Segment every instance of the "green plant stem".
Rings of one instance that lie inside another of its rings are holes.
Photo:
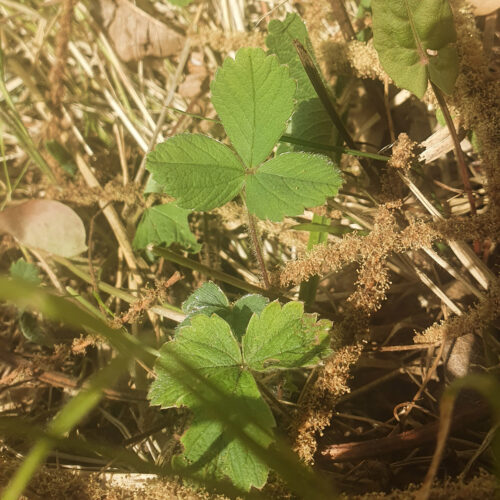
[[[314,275],[306,281],[301,283],[299,293],[299,299],[304,301],[306,307],[310,307],[314,303],[319,282],[319,275]],[[321,232],[311,231],[310,234],[307,246],[307,250],[311,250],[316,245],[326,242],[328,238],[328,232]],[[328,217],[321,216],[314,214],[312,219],[312,223],[320,224],[324,225],[329,224],[330,220]]]
[[[153,253],[181,266],[200,272],[200,273],[218,280],[250,293],[259,293],[266,296],[275,296],[275,294],[271,294],[268,290],[248,283],[223,272],[208,267],[200,263],[182,256],[170,250],[159,247],[153,247]]]
[[[359,157],[364,157],[376,160],[383,161],[389,161],[390,157],[388,156],[367,152],[346,148],[339,146],[327,145],[301,139],[286,135],[282,135],[279,141],[282,142],[308,147],[321,150],[330,151],[346,154]]]
[[[263,255],[262,247],[259,240],[256,225],[255,218],[247,209],[248,221],[249,233],[252,244],[254,248],[255,252],[262,276],[266,290],[270,288],[270,283]]]

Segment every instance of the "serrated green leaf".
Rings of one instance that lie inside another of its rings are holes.
[[[9,269],[10,276],[21,279],[32,284],[37,285],[41,282],[39,275],[38,268],[34,264],[26,262],[24,259],[20,258],[16,262],[12,263]]]
[[[226,432],[221,422],[201,416],[196,411],[194,421],[184,435],[181,440],[185,450],[182,455],[184,467],[188,466],[191,471],[199,470],[200,477],[222,479],[229,477],[235,486],[247,491],[253,486],[260,488],[265,484],[269,470],[266,464],[251,452],[239,439],[235,438]],[[235,370],[232,374],[236,377],[232,380],[233,390],[227,404],[227,418],[237,424],[241,431],[252,437],[260,446],[267,447],[273,441],[272,430],[275,425],[274,418],[267,405],[261,396],[253,376],[249,372]],[[244,418],[247,414],[252,416],[251,422]]]
[[[271,302],[259,316],[255,315],[251,319],[242,341],[242,347],[244,360],[253,370],[260,371],[306,366],[315,364],[323,357],[330,353],[328,331],[331,326],[331,322],[324,320],[317,322],[315,314],[304,314],[304,308],[302,302],[292,302],[285,304],[282,308],[278,302]]]
[[[238,344],[232,333],[229,324],[215,314],[210,317],[200,314],[191,319],[190,325],[184,327],[179,330],[174,340],[163,345],[160,351],[161,355],[155,365],[155,370],[158,376],[151,386],[149,397],[153,405],[159,405],[163,408],[179,406],[195,407],[201,405],[194,391],[187,392],[185,388],[170,374],[170,370],[190,376],[183,364],[187,363],[195,371],[200,373],[203,377],[211,380],[219,390],[230,393],[232,387],[231,382],[234,378],[234,373],[238,371],[242,361],[240,349]],[[201,382],[196,379],[194,386],[199,386]],[[168,366],[169,370],[165,370],[164,365]]]
[[[274,19],[270,21],[268,28],[268,35],[266,38],[266,44],[269,49],[270,53],[276,54],[281,64],[288,65],[291,77],[297,81],[297,87],[296,98],[298,102],[316,97],[316,93],[299,58],[293,43],[295,39],[299,40],[309,53],[315,62],[316,62],[313,48],[304,23],[300,17],[294,13],[288,13],[284,21]]]
[[[174,203],[162,204],[151,207],[145,211],[138,225],[133,242],[134,249],[143,249],[152,244],[158,245],[165,244],[168,246],[174,243],[178,244],[189,251],[195,253],[199,251],[201,247],[193,234],[190,230],[187,217],[191,211],[178,207]]]
[[[190,315],[201,313],[209,316],[221,309],[225,309],[229,307],[229,301],[221,289],[214,282],[206,282],[201,287],[191,294],[188,298],[182,305],[182,309],[185,314]]]
[[[246,178],[246,201],[249,211],[261,219],[268,219],[276,222],[282,220],[284,216],[293,216],[301,214],[305,207],[312,207],[322,204],[327,197],[336,195],[342,182],[339,172],[325,156],[300,153],[286,153],[270,160],[262,165],[255,174],[249,174]]]
[[[291,124],[291,135],[306,141],[327,145],[336,143],[338,137],[338,133],[319,98],[314,98],[300,103],[292,117]],[[302,151],[318,153],[318,150],[297,145],[292,145],[292,151]]]
[[[233,152],[228,147],[217,141],[206,136],[194,134],[182,134],[170,138],[158,145],[147,157],[146,168],[152,173],[155,180],[162,186],[166,193],[176,198],[179,207],[195,210],[209,210],[222,205],[234,198],[241,190],[244,179],[244,167]]]
[[[233,304],[232,311],[226,320],[227,320],[238,340],[240,341],[245,332],[249,322],[253,314],[259,315],[261,313],[268,303],[268,299],[262,295],[250,294],[252,295],[247,295],[241,298]]]
[[[258,48],[242,48],[236,54],[235,59],[226,58],[221,68],[219,68],[211,85],[212,102],[235,149],[242,159],[246,167],[255,167],[265,160],[286,128],[286,123],[293,111],[296,82],[290,78],[288,68],[280,65],[276,56],[267,56],[263,50]]]
[[[203,407],[204,401],[220,402],[219,393],[227,395],[227,418],[241,426],[242,430],[263,446],[268,446],[273,440],[272,428],[276,425],[272,413],[262,398],[252,374],[243,368],[240,348],[228,324],[215,314],[210,317],[199,314],[191,319],[190,325],[180,329],[174,340],[165,344],[160,351],[160,356],[155,364],[157,378],[151,386],[149,396],[151,403],[163,407],[187,406],[195,412],[195,421],[183,438],[185,464],[192,470],[200,469],[202,475],[213,475],[217,478],[228,476],[234,484],[248,491],[251,486],[262,487],[266,482],[268,468],[235,437],[225,432],[221,424],[204,415]],[[252,421],[246,419],[247,414],[252,416]]]
[[[451,45],[456,39],[452,13],[447,0],[372,0],[374,45],[379,54],[380,62],[389,75],[399,87],[406,88],[422,99],[426,90],[429,77],[444,93],[451,93],[458,73],[458,57],[455,48]]]

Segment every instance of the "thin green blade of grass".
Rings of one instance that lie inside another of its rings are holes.
[[[103,390],[111,385],[127,367],[127,359],[119,356],[112,361],[107,367],[92,376],[87,387],[67,403],[64,407],[49,425],[47,435],[38,440],[12,478],[2,494],[3,500],[17,500],[20,496],[39,467],[48,455],[54,444],[53,438],[60,438],[73,429],[81,420],[86,415],[98,404],[103,395]]]
[[[56,179],[52,171],[47,163],[38,151],[21,119],[11,98],[5,83],[4,62],[4,53],[0,46],[0,91],[3,96],[8,108],[8,112],[0,108],[0,119],[5,125],[9,127],[16,136],[19,142],[34,164],[40,169],[42,173],[46,175],[50,182],[55,183]]]
[[[80,329],[85,329],[103,336],[121,355],[139,359],[148,364],[159,354],[156,350],[142,343],[123,329],[117,330],[112,328],[68,299],[53,295],[42,288],[31,285],[23,281],[0,277],[0,299],[15,303],[20,308],[34,308],[48,318],[55,320]]]
[[[328,232],[316,231],[314,226],[329,227],[328,222],[331,220],[327,217],[313,214],[312,223],[308,229],[310,232],[309,238],[307,246],[307,250],[311,250],[316,245],[325,243],[328,238]],[[319,276],[315,275],[305,282],[301,283],[299,293],[299,299],[304,301],[307,307],[310,307],[315,301],[317,290],[319,283]]]

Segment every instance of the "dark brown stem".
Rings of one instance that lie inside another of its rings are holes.
[[[452,119],[444,97],[441,91],[436,85],[431,82],[432,87],[442,112],[453,141],[456,157],[465,191],[467,195],[471,210],[471,215],[476,215],[477,212],[474,198],[473,197],[470,181],[465,161],[465,157],[460,145],[460,142]]]
[[[299,40],[295,39],[293,43],[302,65],[324,108],[333,123],[337,129],[342,140],[352,149],[356,149],[355,142],[345,126],[337,112],[335,105],[335,100],[329,90],[326,86],[313,60],[305,48]],[[359,158],[358,161],[369,177],[372,184],[375,186],[379,186],[378,174],[369,161],[365,158]]]
[[[262,248],[259,240],[256,227],[255,218],[250,212],[246,212],[248,213],[248,223],[250,238],[256,254],[257,259],[261,272],[264,283],[265,288],[268,289],[270,288],[270,283],[269,278],[265,264],[263,256]]]
[[[301,62],[308,76],[310,81],[330,118],[337,129],[343,140],[351,149],[355,149],[355,143],[344,125],[335,108],[334,100],[329,91],[326,87],[311,57],[305,48],[299,40],[294,40],[293,42]]]
[[[341,462],[348,461],[355,462],[374,457],[379,457],[388,454],[403,452],[426,444],[435,440],[439,430],[439,421],[438,421],[414,430],[407,431],[396,435],[392,435],[382,438],[364,441],[330,445],[324,446],[320,451],[324,461]],[[451,429],[456,430],[472,424],[484,418],[488,415],[488,404],[479,401],[478,403],[454,415],[451,422]]]

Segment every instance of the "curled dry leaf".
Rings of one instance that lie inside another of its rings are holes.
[[[96,5],[98,17],[112,42],[117,54],[124,62],[137,61],[147,56],[160,57],[167,57],[178,53],[182,48],[185,39],[176,32],[127,0],[99,0]]]
[[[78,215],[69,207],[57,201],[47,200],[32,200],[20,205],[10,207],[0,213],[0,234],[8,233],[15,237],[21,244],[55,254],[64,257],[72,257],[86,250],[86,234],[84,224]]]

